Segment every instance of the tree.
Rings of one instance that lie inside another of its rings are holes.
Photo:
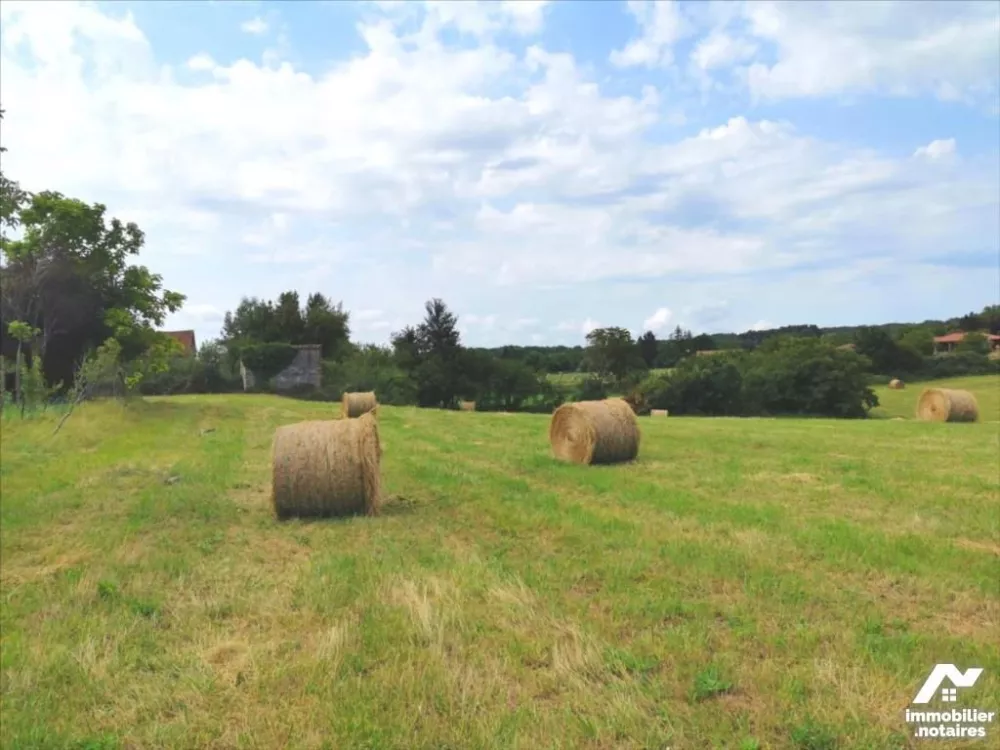
[[[21,405],[22,416],[24,411],[24,402],[22,388],[22,381],[24,373],[24,366],[22,358],[23,347],[28,344],[40,334],[40,330],[20,321],[13,321],[8,324],[9,335],[17,341],[17,348],[15,364],[15,401]]]
[[[41,331],[35,343],[49,381],[73,382],[76,365],[88,351],[113,336],[121,343],[123,359],[130,360],[148,353],[151,346],[167,347],[154,327],[161,326],[167,314],[180,309],[185,296],[163,288],[161,276],[140,265],[133,265],[133,259],[140,254],[145,237],[136,224],[106,219],[106,206],[68,198],[57,192],[47,191],[31,195],[17,215],[23,234],[22,240],[2,242],[3,275],[0,279],[0,316],[5,321],[20,320]]]
[[[449,311],[444,302],[438,297],[425,303],[425,319],[416,329],[419,344],[423,353],[447,360],[452,359],[456,356],[460,346],[460,335],[457,329],[457,317]]]
[[[6,177],[0,168],[0,249],[5,242],[7,230],[16,228],[18,224],[18,216],[21,209],[28,198],[28,194],[20,188],[20,184]],[[0,155],[8,150],[4,147],[0,146]],[[4,111],[0,109],[0,120],[2,120]]]
[[[629,375],[643,369],[643,362],[639,349],[633,340],[628,330],[620,327],[608,327],[595,329],[586,335],[588,346],[586,356],[586,364],[591,371],[602,377],[609,377],[620,383]]]
[[[422,406],[448,408],[454,404],[468,384],[463,375],[463,351],[457,326],[458,320],[441,299],[435,298],[425,303],[425,318],[417,327],[409,326],[392,335],[392,344],[397,365],[410,374],[416,384],[418,404]]]
[[[321,346],[322,358],[339,360],[347,355],[350,349],[349,313],[345,312],[339,302],[335,307],[328,298],[318,292],[309,295],[304,310],[300,307],[300,297],[294,290],[281,293],[276,302],[245,296],[234,311],[225,313],[222,333],[225,344],[236,355],[241,346],[282,343],[292,345],[315,344]]]
[[[655,366],[659,346],[655,334],[651,331],[647,331],[638,339],[638,344],[641,355],[648,368],[651,368]]]
[[[857,353],[870,359],[873,372],[885,375],[897,375],[913,373],[919,370],[922,364],[922,359],[918,351],[896,341],[886,329],[872,327],[862,327],[856,331],[854,341]]]
[[[966,352],[985,355],[989,354],[990,348],[988,339],[982,332],[972,331],[965,334],[961,342],[957,345],[956,350],[959,352]]]

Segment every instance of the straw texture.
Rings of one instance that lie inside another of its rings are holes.
[[[919,399],[917,406],[916,415],[918,419],[926,421],[945,422],[977,422],[979,416],[978,405],[974,395],[966,390],[932,388],[924,390]]]
[[[356,419],[344,420],[309,421],[279,427],[275,433],[272,451],[272,501],[278,519],[294,517],[326,517],[356,514],[377,515],[381,504],[380,473],[381,448],[375,415],[367,414]]]
[[[557,459],[582,464],[613,463],[634,460],[638,454],[640,438],[638,422],[632,409],[624,399],[613,398],[600,401],[589,401],[563,404],[554,412],[550,423],[549,436],[553,453]]]
[[[377,400],[375,392],[345,392],[342,397],[342,416],[345,418],[356,418],[376,409],[377,405]]]

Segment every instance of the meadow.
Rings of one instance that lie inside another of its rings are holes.
[[[270,443],[277,425],[339,415],[339,405],[256,395],[151,398],[125,406],[113,402],[84,404],[52,438],[58,415],[5,419],[2,432],[0,527],[0,743],[5,748],[461,748],[770,748],[887,750],[915,746],[902,714],[934,664],[984,667],[972,705],[1000,712],[1000,481],[1000,378],[984,377],[945,383],[977,392],[982,416],[979,424],[929,424],[911,419],[920,387],[878,393],[884,404],[870,420],[643,418],[641,456],[628,466],[581,467],[554,462],[547,443],[548,416],[385,408],[380,412],[386,509],[379,518],[276,522],[270,507]],[[935,748],[984,747],[983,743],[935,740]]]

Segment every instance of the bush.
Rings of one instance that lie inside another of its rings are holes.
[[[246,345],[234,349],[235,359],[242,361],[246,369],[251,370],[257,383],[265,383],[280,373],[293,362],[298,352],[295,346],[287,343],[272,342]]]
[[[374,391],[380,403],[390,405],[413,405],[417,401],[416,385],[410,377],[394,363],[392,355],[389,351],[376,346],[363,346],[341,362],[325,361],[323,367],[323,385],[316,397],[339,402],[344,392]]]
[[[647,379],[641,388],[645,403],[650,409],[666,409],[673,415],[700,415],[733,416],[743,413],[742,390],[742,375],[736,362],[737,356],[719,355],[705,358],[691,357],[682,360],[671,373]]]
[[[609,388],[608,384],[604,379],[594,376],[587,376],[576,388],[572,393],[572,401],[581,401],[602,400],[608,398],[609,392]]]
[[[814,339],[798,338],[770,341],[746,357],[743,363],[743,402],[747,413],[778,415],[807,415],[848,418],[864,417],[869,409],[878,405],[878,399],[868,385],[869,359],[852,351],[842,350]]]
[[[752,353],[721,354],[710,358],[685,358],[671,373],[647,379],[638,389],[649,408],[669,410],[671,414],[727,416],[744,415],[807,415],[837,417],[864,417],[870,408],[878,405],[878,399],[868,386],[870,360],[853,352],[841,350],[815,338],[781,336],[767,340]]]
[[[933,379],[979,375],[996,374],[1000,373],[1000,361],[992,360],[986,355],[973,352],[958,352],[951,354],[924,358],[919,374],[911,378],[911,380],[926,379]]]

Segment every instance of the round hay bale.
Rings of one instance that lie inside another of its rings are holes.
[[[639,454],[640,432],[637,419],[632,409],[624,399],[613,398],[600,401],[587,401],[563,404],[554,412],[550,423],[549,438],[556,459],[582,464],[612,463],[632,460]]]
[[[377,515],[381,503],[380,478],[381,448],[375,414],[366,414],[356,419],[342,420],[308,421],[279,427],[275,432],[272,449],[272,501],[278,519],[293,517],[326,517],[356,514]]]
[[[460,410],[465,411],[476,411],[476,401],[467,401],[463,400],[459,402],[459,406]]]
[[[979,416],[976,398],[972,393],[964,390],[931,388],[923,391],[918,401],[916,412],[917,418],[924,421],[945,422],[977,422]]]
[[[669,414],[668,410],[662,409],[652,409],[650,412],[650,416],[660,416],[665,417]]]
[[[890,389],[898,390],[900,389],[904,389],[905,385],[901,380],[895,378],[890,381],[888,385]]]
[[[342,416],[345,418],[356,418],[376,409],[378,403],[374,392],[345,392],[342,397]]]

